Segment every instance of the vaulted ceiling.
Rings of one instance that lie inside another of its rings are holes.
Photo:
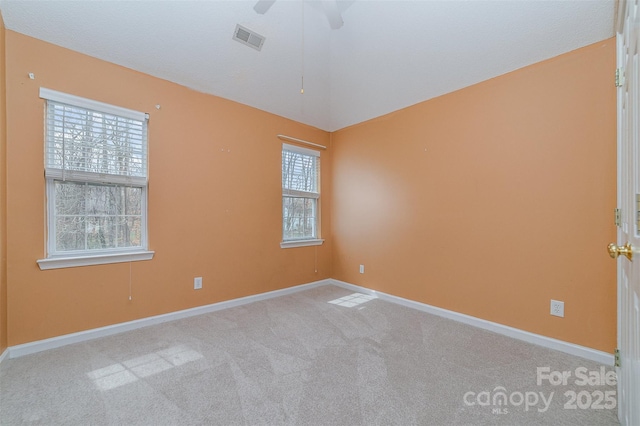
[[[7,29],[21,33],[183,85],[199,91],[229,99],[329,131],[352,125],[473,84],[613,36],[615,1],[611,0],[353,0],[346,1],[276,0],[263,15],[254,11],[255,1],[180,0],[166,1],[44,1],[2,0],[0,6]],[[237,23],[267,38],[260,52],[231,39]],[[328,17],[339,13],[344,23],[340,29],[332,29]]]

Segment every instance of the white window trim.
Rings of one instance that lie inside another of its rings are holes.
[[[55,246],[55,229],[51,224],[50,218],[55,215],[54,194],[54,180],[59,177],[54,175],[46,175],[46,183],[48,224],[47,241],[47,258],[37,260],[38,267],[43,270],[128,262],[151,260],[156,252],[148,250],[148,202],[147,198],[148,186],[148,178],[137,178],[101,175],[105,182],[142,188],[142,218],[144,231],[142,237],[141,246],[128,248],[94,251],[55,252],[51,249]],[[80,97],[40,87],[40,98],[109,114],[116,115],[140,121],[145,121],[149,119],[149,114]],[[69,172],[66,177],[70,181],[89,182],[93,181],[87,173],[79,172]]]
[[[145,250],[135,250],[137,251],[115,252],[76,256],[58,256],[37,260],[40,269],[44,270],[95,265],[151,260],[156,252]]]
[[[288,240],[280,242],[280,247],[284,249],[287,248],[303,247],[310,246],[317,246],[322,245],[325,240],[323,239],[307,239],[303,240]]]
[[[319,203],[316,204],[316,232],[317,238],[295,239],[285,240],[281,241],[280,246],[282,249],[291,248],[313,246],[318,246],[323,244],[324,240],[319,236],[320,229],[319,206]],[[283,189],[282,197],[288,196],[292,197],[311,198],[319,200],[320,196],[320,182],[319,169],[318,172],[317,192],[311,192]],[[282,150],[286,150],[299,153],[305,155],[312,156],[320,158],[320,151],[284,143],[282,145]]]

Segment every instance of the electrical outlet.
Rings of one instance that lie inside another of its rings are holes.
[[[202,289],[202,277],[197,277],[195,278],[194,279],[194,289]]]
[[[360,265],[359,268],[359,272],[360,274],[364,274],[364,265]]]
[[[564,317],[564,302],[561,301],[551,300],[550,313],[551,315],[560,317]]]

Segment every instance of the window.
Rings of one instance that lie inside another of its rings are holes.
[[[287,144],[283,144],[282,155],[283,229],[283,240],[281,244],[282,248],[321,244],[323,240],[319,239],[319,200],[320,196],[319,179],[320,152]]]
[[[41,88],[40,97],[46,99],[45,126],[45,168],[48,226],[47,259],[37,261],[42,269],[150,259],[154,253],[147,250],[147,118],[145,114]]]

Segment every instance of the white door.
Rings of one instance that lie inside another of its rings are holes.
[[[640,23],[639,0],[620,0],[617,23],[617,66],[621,76],[621,84],[618,89],[618,204],[621,214],[621,225],[618,232],[618,247],[628,243],[632,246],[633,258],[628,260],[626,256],[620,256],[618,262],[618,346],[620,353],[620,365],[617,369],[618,379],[618,416],[622,425],[635,426],[640,425],[640,226],[640,143],[639,139],[640,91],[639,55]]]

